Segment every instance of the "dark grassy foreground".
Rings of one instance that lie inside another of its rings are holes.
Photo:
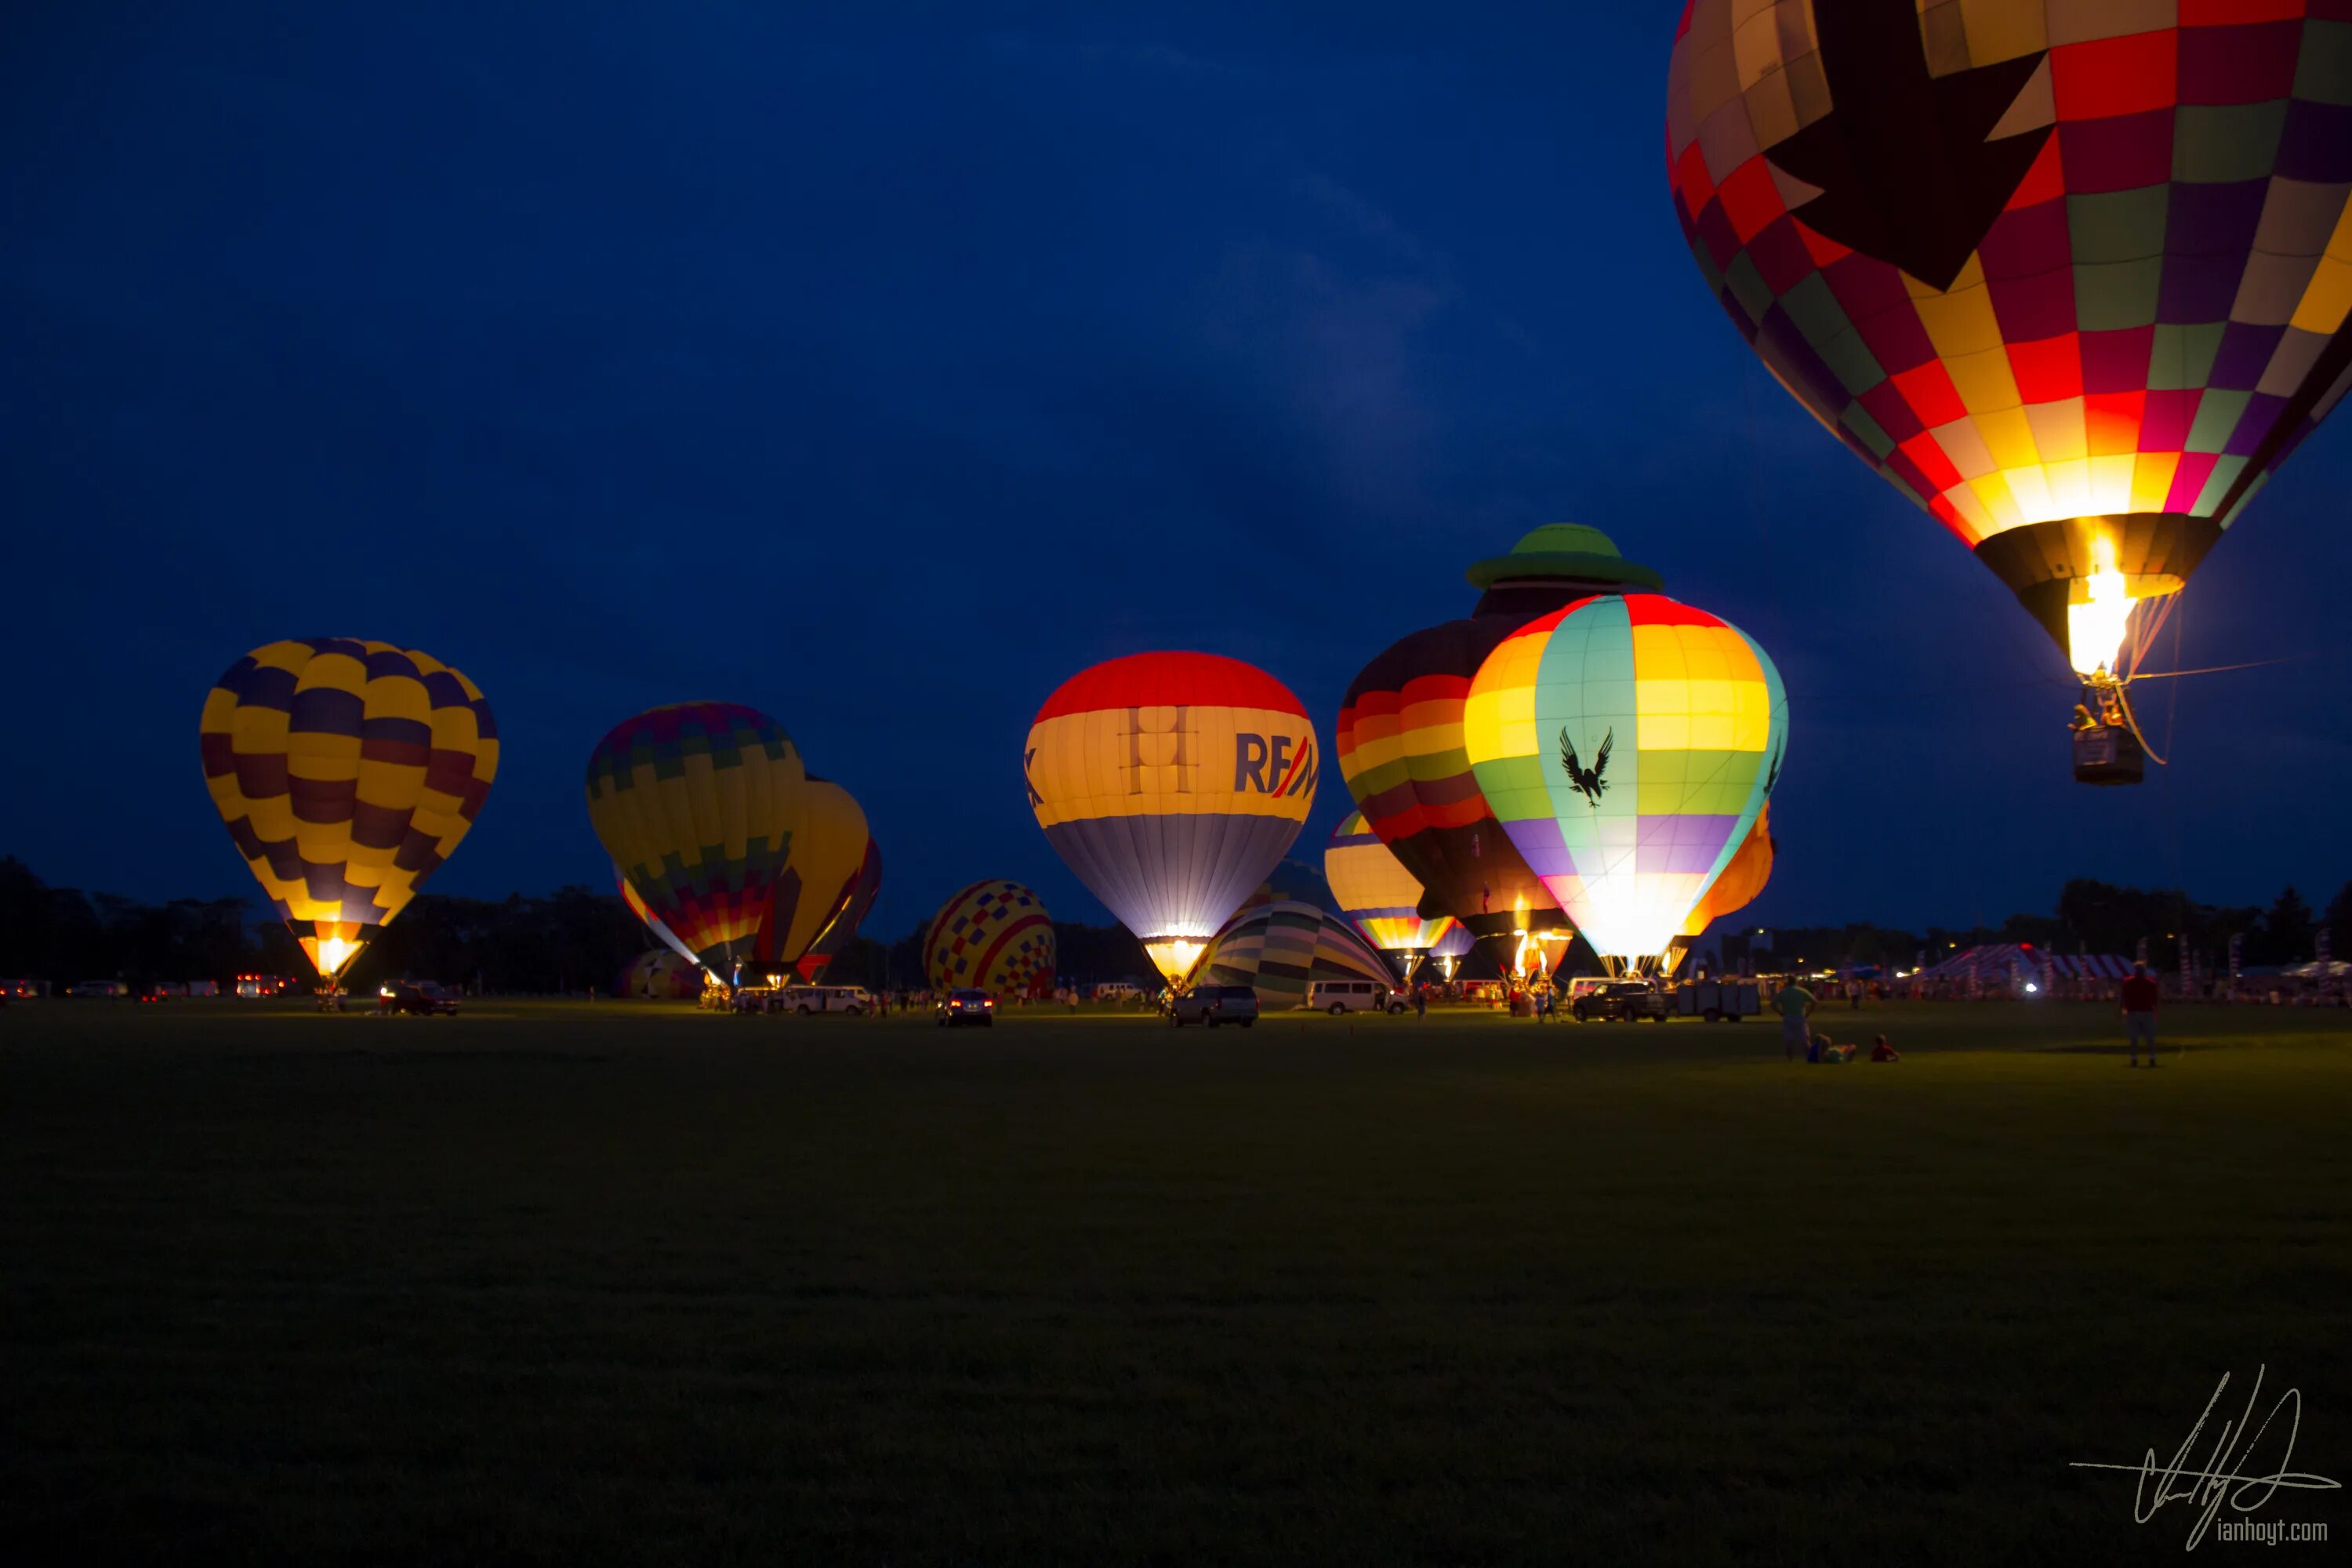
[[[2174,1447],[2224,1371],[2304,1389],[2299,1468],[2352,1478],[2351,1034],[2342,1014],[2179,1013],[2187,1059],[2128,1073],[2096,1007],[1891,1008],[1874,1016],[1912,1056],[1899,1067],[1787,1068],[1766,1025],[1546,1028],[1488,1016],[1292,1023],[1180,1037],[1139,1020],[1040,1016],[959,1036],[911,1022],[730,1019],[641,1005],[495,1005],[454,1022],[60,1001],[0,1014],[0,1536],[17,1561],[176,1559],[1150,1562],[2096,1563],[2179,1553],[2189,1507],[2133,1525],[2129,1479],[2064,1468]],[[2343,1494],[2297,1493],[2263,1516],[2348,1527]]]

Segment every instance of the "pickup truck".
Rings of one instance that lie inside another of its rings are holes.
[[[1569,1011],[1577,1021],[1663,1021],[1669,1016],[1668,998],[1647,981],[1628,980],[1605,982],[1573,995]]]

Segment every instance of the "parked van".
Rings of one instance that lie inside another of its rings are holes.
[[[779,994],[780,1010],[801,1015],[833,1012],[861,1016],[873,1010],[876,1005],[871,994],[863,986],[794,985],[782,988]]]
[[[1393,1015],[1406,1011],[1406,1003],[1385,984],[1360,981],[1318,981],[1311,983],[1307,1005],[1324,1010],[1334,1016],[1360,1011],[1386,1011]]]

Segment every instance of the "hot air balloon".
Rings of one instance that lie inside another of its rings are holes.
[[[879,893],[882,871],[878,846],[869,840],[847,902],[799,960],[795,967],[803,982],[815,983],[830,961],[840,954],[855,938]]]
[[[1740,847],[1685,921],[1662,967],[1670,974],[1677,967],[1684,952],[1704,933],[1714,921],[1738,911],[1759,896],[1769,879],[1776,847],[1769,831],[1769,802]]]
[[[379,642],[322,637],[276,642],[242,657],[224,673],[205,699],[200,723],[201,754],[208,788],[240,852],[318,973],[330,985],[355,955],[400,911],[467,834],[487,797],[499,759],[496,726],[480,691],[466,676],[421,652]]]
[[[1312,983],[1320,980],[1363,980],[1393,989],[1397,982],[1382,956],[1342,917],[1303,901],[1282,900],[1253,909],[1234,920],[1214,941],[1198,966],[1203,983],[1251,985],[1264,1011],[1287,1010],[1307,1005]]]
[[[749,962],[778,979],[793,968],[855,898],[870,841],[866,819],[856,800],[840,784],[810,773],[800,795],[793,848],[763,906]]]
[[[1325,851],[1324,863],[1328,882],[1340,910],[1371,942],[1396,963],[1400,979],[1410,982],[1421,959],[1459,926],[1449,915],[1425,919],[1418,910],[1424,889],[1369,826],[1360,810],[1342,819]]]
[[[2135,607],[2178,592],[2242,509],[2342,393],[2352,361],[2352,58],[2340,20],[2305,19],[2303,4],[2084,5],[2066,0],[1982,0],[1928,8],[1906,0],[1780,0],[1777,5],[1701,0],[1686,8],[1668,70],[1666,148],[1675,206],[1706,284],[1775,376],[1848,447],[1940,521],[2004,582],[2067,655],[2093,699],[2077,714],[2076,773],[2094,784],[2136,781],[2143,751],[2123,692]],[[2137,617],[2143,648],[2162,612]]]
[[[586,784],[590,817],[601,842],[643,904],[695,959],[731,984],[739,961],[748,959],[772,890],[793,847],[804,770],[800,754],[782,727],[765,714],[731,703],[698,702],[656,708],[623,722],[599,742],[589,761]]]
[[[1487,809],[1462,746],[1462,715],[1471,681],[1493,647],[1533,617],[1591,595],[1660,586],[1657,573],[1625,560],[1606,533],[1580,525],[1556,522],[1528,532],[1508,554],[1478,562],[1467,573],[1470,583],[1485,591],[1470,616],[1406,636],[1376,657],[1358,676],[1342,700],[1336,749],[1343,776],[1370,827],[1425,889],[1421,912],[1429,917],[1453,916],[1490,946],[1500,967],[1515,971],[1524,937],[1532,932],[1565,932],[1566,918]]]
[[[1453,980],[1461,959],[1467,956],[1472,950],[1475,940],[1465,928],[1455,921],[1430,949],[1427,958],[1438,965],[1442,977],[1448,982]]]
[[[671,1000],[691,999],[699,994],[705,982],[699,964],[668,948],[656,948],[640,954],[624,969],[616,994],[625,998]]]
[[[1274,678],[1239,660],[1201,653],[1157,652],[1113,659],[1076,675],[1047,699],[1032,726],[1024,757],[1031,805],[1049,839],[1087,888],[1137,936],[1171,986],[1181,989],[1212,936],[1284,856],[1311,806],[1318,768],[1315,737],[1297,699]]]
[[[1040,896],[1023,884],[1003,879],[972,883],[948,899],[928,927],[922,946],[924,974],[935,992],[972,987],[1005,998],[1040,994],[1052,989],[1056,973],[1056,943],[1051,918]]]
[[[1477,671],[1465,711],[1464,743],[1482,792],[1519,851],[1612,971],[1653,968],[1747,837],[1779,776],[1787,742],[1787,704],[1776,668],[1751,638],[1711,615],[1657,595],[1597,596],[1535,619],[1500,644]]]

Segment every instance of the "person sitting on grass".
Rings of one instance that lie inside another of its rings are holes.
[[[1873,1062],[1895,1062],[1901,1059],[1899,1053],[1892,1047],[1886,1036],[1881,1033],[1874,1039],[1869,1060]]]
[[[1850,1061],[1857,1048],[1852,1044],[1840,1045],[1825,1034],[1813,1034],[1809,1043],[1806,1060],[1814,1064],[1841,1065]]]

